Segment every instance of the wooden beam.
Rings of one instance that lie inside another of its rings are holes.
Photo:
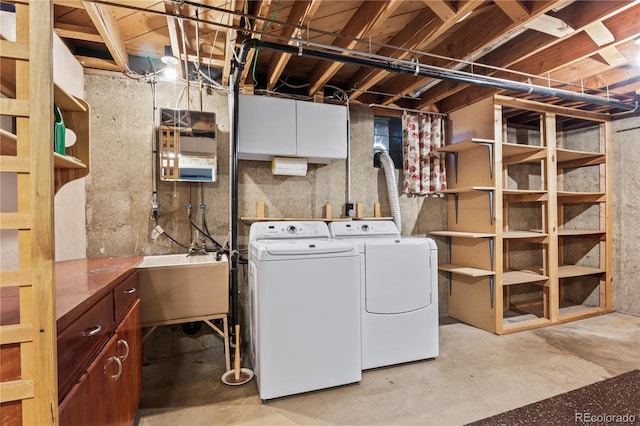
[[[402,30],[392,38],[389,44],[395,46],[400,46],[412,50],[425,50],[441,36],[455,26],[459,21],[484,3],[483,0],[470,0],[462,3],[460,7],[448,21],[441,21],[438,17],[434,17],[431,9],[426,8],[422,11]],[[356,87],[362,91],[350,94],[350,99],[355,99],[362,95],[364,91],[369,89],[382,80],[388,75],[388,71],[380,70],[361,69],[350,80],[351,87]],[[406,51],[399,51],[385,47],[377,53],[384,56],[391,56],[401,59],[410,58],[413,54]]]
[[[121,71],[126,71],[129,67],[129,60],[125,44],[120,31],[112,13],[111,7],[83,0],[82,3],[86,11],[105,43],[111,55]]]
[[[267,17],[273,0],[260,0],[257,5],[255,15],[261,17]],[[247,77],[252,64],[255,53],[255,49],[251,49],[248,53],[245,66],[244,67],[241,76],[240,81],[246,82]],[[253,28],[256,31],[262,31],[266,24],[265,20],[257,19],[256,18]],[[258,34],[253,34],[253,37],[256,38],[261,39],[262,33]]]
[[[310,1],[295,1],[287,20],[288,23],[301,26],[306,26],[313,18],[321,4],[321,0],[314,0]],[[272,58],[268,65],[268,80],[267,85],[268,89],[272,90],[280,77],[290,59],[291,55],[279,52],[273,54]],[[294,36],[295,29],[291,27],[284,27],[281,32],[280,36],[287,39]]]
[[[514,22],[524,22],[529,16],[529,12],[524,5],[522,5],[520,1],[512,0],[494,0],[494,3]]]
[[[225,56],[221,79],[224,86],[228,85],[230,76],[231,69],[231,65],[233,57],[237,35],[237,31],[234,29],[229,29],[226,31],[225,46]],[[234,25],[234,15],[228,14],[226,25]],[[236,10],[237,6],[236,0],[231,0],[230,5],[230,10]]]
[[[91,68],[104,70],[109,71],[120,71],[120,67],[112,60],[78,55],[74,56],[78,62],[83,65],[84,68]]]
[[[600,21],[597,21],[585,27],[584,29],[594,42],[599,46],[603,46],[610,43],[614,42],[615,38],[609,29]]]
[[[622,55],[618,49],[614,46],[609,46],[599,51],[600,56],[611,66],[614,67],[621,65],[628,62],[624,55]]]
[[[510,68],[519,63],[533,63],[537,61],[536,56],[542,52],[564,42],[583,33],[577,32],[571,36],[561,39],[534,31],[528,31],[507,43],[482,57],[478,62],[490,64],[497,67]],[[566,19],[573,17],[570,23],[578,30],[583,29],[595,20],[613,18],[616,14],[623,13],[632,7],[628,2],[594,2],[587,8],[581,6],[580,2],[560,11]],[[422,95],[423,101],[410,106],[414,108],[423,108],[450,97],[470,86],[449,81],[445,81],[430,89]],[[482,96],[489,96],[492,92],[488,89],[473,88],[472,91],[478,93],[482,92]],[[584,43],[593,46],[588,37],[584,37],[579,43]],[[574,72],[573,77],[564,80],[569,81],[579,81],[579,77]],[[558,50],[559,53],[571,47],[565,47]],[[496,72],[489,72],[489,75],[496,75]],[[441,106],[441,108],[448,108],[448,106]]]
[[[451,20],[455,15],[456,11],[450,4],[443,0],[423,0],[424,3],[439,17],[442,22],[446,22]]]
[[[167,23],[167,27],[169,34],[169,38],[171,49],[171,54],[180,60],[181,56],[180,53],[181,49],[180,46],[181,46],[178,33],[178,27],[177,19],[173,17],[167,16],[166,19]],[[165,0],[165,6],[166,12],[171,13],[179,13],[179,11],[175,9],[176,4]],[[177,66],[176,69],[177,74],[180,78],[184,79],[185,75],[182,65],[182,61],[180,61],[180,66]]]
[[[104,43],[104,41],[99,33],[93,28],[70,24],[62,23],[56,23],[54,30],[59,37],[64,38],[94,42],[99,43]]]
[[[12,58],[10,59],[29,60],[29,46],[27,43],[23,43],[0,40],[0,50],[2,54],[3,59]]]
[[[382,24],[401,4],[401,0],[391,0],[387,2],[374,2],[366,1],[362,3],[342,30],[342,35],[358,39],[364,36],[374,28]],[[326,83],[344,64],[337,62],[329,62],[323,61],[314,70],[311,76],[310,81],[309,94],[313,95],[321,89]],[[352,40],[348,38],[335,39],[333,45],[345,49],[353,49],[358,44],[357,40]]]

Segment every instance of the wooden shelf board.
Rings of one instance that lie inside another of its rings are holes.
[[[85,164],[70,157],[59,154],[54,152],[54,165],[55,169],[86,169],[87,167]]]
[[[247,217],[245,216],[240,218],[241,221],[249,223],[271,221],[323,221],[327,222],[336,221],[351,221],[351,218],[316,218],[302,217],[298,218],[290,217]]]
[[[364,221],[365,220],[369,221],[373,221],[380,220],[378,221],[387,220],[393,220],[393,217],[354,217],[353,220],[360,220]],[[345,221],[349,219],[347,218],[334,218],[330,219],[325,219],[328,221]]]
[[[494,271],[482,269],[459,265],[453,264],[441,264],[438,266],[439,270],[467,276],[472,277],[484,277],[496,275]]]
[[[469,187],[449,188],[443,191],[439,191],[436,193],[450,194],[461,193],[465,193],[477,191],[494,191],[495,189],[494,187],[476,186],[473,186]]]
[[[495,237],[495,233],[484,233],[472,232],[450,231],[433,231],[428,233],[437,236],[457,237],[464,238],[482,238]]]
[[[528,314],[520,317],[511,317],[503,319],[503,334],[512,333],[517,331],[521,331],[538,328],[547,325],[551,324],[550,320],[546,318],[540,318],[532,314]]]
[[[0,129],[0,155],[16,155],[17,151],[17,136],[5,130]]]
[[[54,99],[55,103],[59,106],[61,110],[66,111],[71,111],[86,112],[86,108],[81,103],[77,101],[75,97],[69,94],[60,87],[54,83]]]
[[[539,161],[546,158],[546,147],[509,143],[503,143],[502,146],[503,159],[502,160],[503,164],[513,164]]]
[[[545,238],[549,235],[546,233],[531,231],[507,231],[503,233],[503,239],[534,239]]]
[[[606,232],[607,231],[599,230],[577,230],[563,229],[559,229],[558,231],[558,235],[561,236],[583,236],[594,235],[605,234]]]
[[[602,153],[592,152],[588,152],[572,150],[558,148],[556,151],[556,155],[558,163],[569,161],[579,160],[594,159],[602,159],[603,163],[606,155]]]
[[[559,321],[573,320],[601,314],[606,312],[602,307],[598,306],[592,306],[581,304],[564,307],[559,308]]]
[[[503,199],[508,202],[528,202],[547,201],[548,199],[547,190],[526,190],[512,189],[508,189],[503,191]]]
[[[503,273],[503,286],[518,284],[534,283],[542,281],[548,280],[548,277],[537,272],[532,271],[530,270],[525,269],[521,270],[507,271]],[[537,270],[539,268],[534,268]]]
[[[598,274],[605,273],[607,269],[589,267],[574,265],[560,265],[558,268],[558,278],[565,278],[582,276]]]
[[[487,139],[471,138],[473,139],[466,140],[452,144],[446,146],[441,148],[436,149],[437,152],[460,152],[476,148],[482,146],[481,144],[493,144],[495,141]]]
[[[606,192],[584,192],[562,191],[558,191],[557,194],[558,201],[567,203],[574,202],[606,202]]]

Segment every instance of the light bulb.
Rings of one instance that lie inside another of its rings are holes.
[[[164,71],[164,75],[166,79],[170,81],[174,81],[176,79],[177,75],[177,73],[174,67],[172,66],[167,66]]]

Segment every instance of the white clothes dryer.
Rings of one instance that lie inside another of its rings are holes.
[[[260,397],[264,400],[361,381],[362,369],[361,365],[360,300],[358,253],[353,242],[330,240],[327,224],[317,221],[294,222],[261,222],[252,224],[250,231],[249,259],[250,351]]]
[[[438,315],[437,247],[433,239],[414,237],[402,238],[392,221],[354,221],[350,222],[333,222],[328,225],[333,239],[355,242],[360,255],[360,270],[362,337],[362,368],[367,369],[432,358],[439,356]]]

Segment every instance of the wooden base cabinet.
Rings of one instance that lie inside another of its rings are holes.
[[[141,392],[141,375],[142,361],[141,354],[140,303],[138,299],[118,327],[115,334],[111,338],[61,404],[59,410],[60,425],[129,425],[133,424]]]

